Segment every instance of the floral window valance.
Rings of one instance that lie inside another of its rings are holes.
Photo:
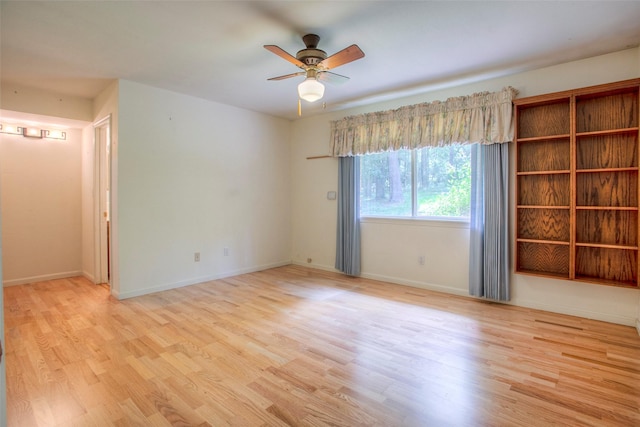
[[[331,122],[331,156],[344,157],[393,150],[449,145],[458,143],[463,144],[477,143],[486,144],[503,143],[512,141],[514,132],[512,108],[512,101],[518,93],[514,88],[508,87],[499,92],[484,92],[466,96],[450,98],[443,102],[437,101],[402,107],[398,109],[346,117],[340,120]]]

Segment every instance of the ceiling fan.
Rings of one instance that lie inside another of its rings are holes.
[[[263,45],[266,49],[304,70],[299,72],[271,78],[267,80],[281,80],[304,75],[306,76],[305,80],[298,86],[298,93],[300,98],[312,103],[322,98],[324,94],[324,86],[320,81],[329,82],[342,82],[348,80],[348,77],[344,76],[328,71],[361,58],[365,56],[363,51],[356,45],[354,44],[328,57],[324,51],[317,48],[320,37],[314,34],[308,34],[302,37],[306,48],[298,51],[295,57],[285,51],[276,45]]]

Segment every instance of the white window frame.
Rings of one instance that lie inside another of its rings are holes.
[[[405,221],[423,221],[447,223],[458,223],[461,225],[469,224],[470,220],[470,217],[452,216],[426,216],[417,214],[418,207],[417,200],[417,150],[422,149],[423,148],[416,148],[409,150],[411,154],[411,216],[376,215],[368,214],[364,215],[360,213],[360,219],[366,222],[373,222],[369,220],[387,220],[396,221],[400,220]],[[445,146],[440,147],[434,147],[437,148],[444,148]]]

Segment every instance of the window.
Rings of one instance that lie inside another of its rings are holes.
[[[360,189],[360,216],[432,217],[468,218],[470,213],[471,173],[471,146],[467,144],[394,151],[371,154],[361,156]]]

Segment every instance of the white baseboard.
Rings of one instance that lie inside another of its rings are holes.
[[[381,281],[428,290],[472,298],[467,291],[450,287],[426,282],[421,282],[374,274],[362,273],[361,277],[373,280]]]
[[[32,283],[50,280],[81,276],[83,275],[83,271],[72,271],[68,272],[64,272],[42,275],[21,278],[8,280],[3,280],[3,287],[13,286]]]
[[[617,324],[628,326],[632,326],[636,325],[636,320],[635,318],[623,316],[615,314],[588,310],[584,310],[579,308],[562,305],[558,305],[548,302],[541,303],[536,301],[524,300],[516,300],[509,301],[509,304],[522,307],[562,314]]]
[[[368,279],[380,281],[395,284],[430,290],[451,294],[463,296],[469,296],[465,290],[460,290],[445,286],[429,283],[414,281],[388,276],[365,273],[361,273],[360,277]],[[297,261],[293,261],[292,264],[306,267],[339,273],[341,273],[333,267]]]
[[[556,305],[551,302],[542,302],[534,301],[514,299],[504,304],[535,309],[550,312],[580,317],[628,326],[636,326],[640,335],[640,319],[632,318],[615,314],[585,310],[573,307]],[[471,298],[466,289],[462,289],[430,283],[420,282],[376,274],[362,273],[360,277],[396,284],[403,285]],[[294,261],[292,264],[329,271],[338,272],[336,269],[326,266]]]
[[[341,273],[333,267],[331,266],[322,265],[313,263],[309,263],[300,261],[292,261],[291,264],[306,267],[322,270],[327,271],[338,273]]]
[[[95,277],[91,274],[85,271],[83,271],[82,274],[82,276],[86,278],[88,280],[93,283],[96,283]]]
[[[534,309],[544,311],[596,320],[628,326],[634,326],[639,327],[636,319],[619,315],[617,314],[585,310],[573,307],[558,305],[548,302],[543,303],[535,301],[513,299],[510,301],[502,302],[505,304]],[[458,289],[430,283],[417,282],[389,277],[367,274],[362,274],[362,277],[425,289],[450,294],[477,299],[476,297],[470,296],[467,289]]]
[[[260,271],[292,264],[290,260],[262,265],[252,267],[224,272],[212,275],[197,277],[177,282],[148,287],[136,290],[123,292],[118,292],[112,288],[112,295],[117,299],[121,300],[158,292],[192,285],[233,276]]]
[[[574,316],[611,323],[613,323],[633,327],[636,322],[636,319],[609,313],[577,309],[573,307],[549,305],[547,304],[534,304],[518,303],[517,305],[530,308]]]

